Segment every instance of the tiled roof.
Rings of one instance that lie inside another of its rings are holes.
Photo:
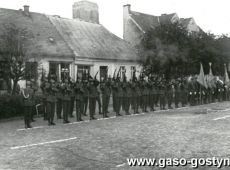
[[[138,57],[133,47],[131,47],[128,43],[111,33],[101,25],[77,20],[67,19],[50,16],[48,16],[51,22],[56,28],[68,44],[72,50],[74,50],[78,57],[84,57],[92,59],[101,59],[122,60],[138,60]]]
[[[189,23],[192,19],[193,18],[180,18],[180,22],[183,26],[187,27]]]
[[[176,13],[168,14],[162,14],[161,16],[157,16],[151,15],[146,14],[134,11],[130,11],[130,15],[141,28],[142,29],[145,31],[150,30],[148,29],[154,28],[160,25],[161,24],[165,24],[170,23],[172,22],[172,18],[176,15],[177,15]]]
[[[101,25],[86,22],[77,20],[61,18],[57,16],[50,16],[43,14],[31,12],[27,16],[23,11],[17,10],[6,9],[0,8],[0,35],[1,33],[2,25],[6,23],[13,23],[17,26],[21,28],[25,28],[32,33],[34,37],[31,44],[28,48],[29,55],[34,56],[39,56],[43,57],[47,56],[52,57],[65,57],[71,58],[75,56],[77,57],[91,59],[103,59],[137,61],[138,57],[133,47],[123,40],[111,33]]]
[[[172,18],[176,15],[178,14],[174,13],[171,13],[173,14],[161,14],[163,15],[159,16],[160,22],[161,24],[165,24],[170,23],[172,22]]]
[[[194,32],[195,30],[195,32],[200,31],[198,32],[203,32],[203,31],[195,22],[193,18],[180,18],[180,22],[182,25],[183,26],[188,29],[189,25],[192,24],[196,27],[192,29],[194,30],[190,30]]]
[[[139,28],[146,32],[147,31],[152,28],[154,28],[160,25],[160,24],[164,24],[171,23],[177,21],[181,23],[186,28],[188,28],[189,22],[194,19],[192,18],[179,18],[176,13],[167,14],[163,14],[160,16],[158,16],[150,15],[130,10],[130,17],[137,23]],[[201,30],[198,25],[199,30]]]
[[[0,30],[4,29],[3,25],[9,23],[14,23],[17,27],[21,28],[25,28],[34,35],[33,36],[33,37],[31,45],[29,46],[27,51],[29,55],[39,57],[50,56],[61,57],[66,56],[64,57],[69,57],[73,56],[73,52],[71,50],[63,40],[63,39],[55,28],[44,14],[30,12],[29,16],[25,15],[23,11],[17,10],[6,9],[0,8]],[[49,38],[51,38],[55,41],[50,42]]]
[[[131,16],[144,31],[146,31],[152,28],[154,28],[158,26],[159,26],[159,17],[157,16],[150,15],[138,12],[130,11]]]

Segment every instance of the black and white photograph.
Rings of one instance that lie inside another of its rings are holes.
[[[0,0],[0,170],[156,170],[187,170],[194,169],[203,170],[230,169],[230,11],[230,1],[225,0],[45,0]]]

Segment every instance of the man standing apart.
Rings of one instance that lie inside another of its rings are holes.
[[[47,113],[48,123],[49,127],[51,125],[55,125],[54,121],[53,123],[54,119],[55,109],[55,105],[56,99],[55,94],[58,90],[56,88],[54,84],[55,82],[56,81],[52,80],[51,79],[50,86],[47,90],[48,95],[47,98]]]
[[[30,126],[31,120],[31,116],[33,111],[33,107],[35,103],[34,98],[34,92],[32,88],[31,87],[31,83],[29,80],[26,85],[26,88],[23,90],[22,91],[24,106],[24,116],[25,128],[32,128],[31,124]]]

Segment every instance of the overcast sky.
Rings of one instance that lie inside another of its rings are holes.
[[[193,17],[198,25],[205,31],[211,32],[215,34],[225,34],[230,33],[230,0],[92,0],[93,2],[97,2],[99,7],[100,23],[110,30],[112,32],[122,38],[123,30],[123,5],[128,3],[131,4],[131,9],[140,12],[155,15],[160,15],[164,13],[177,13],[180,18]],[[38,12],[53,15],[59,15],[66,18],[72,18],[72,4],[79,0],[0,0],[0,7],[3,8],[18,9],[22,8],[25,4],[30,6],[30,10],[34,12]]]

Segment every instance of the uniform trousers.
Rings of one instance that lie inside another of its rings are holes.
[[[46,98],[43,98],[42,103],[42,109],[44,116],[44,120],[47,120],[47,103]]]
[[[62,109],[62,99],[58,98],[57,100],[56,107],[57,114],[57,118],[61,119],[62,115],[61,117]]]
[[[115,98],[115,109],[116,115],[120,114],[121,107],[122,103],[122,97],[115,96],[114,100]]]
[[[30,127],[31,118],[32,110],[32,106],[24,106],[24,120],[26,128],[29,127]]]
[[[102,112],[104,117],[107,116],[108,109],[110,98],[110,96],[106,95],[102,95]]]
[[[75,98],[73,97],[71,97],[70,104],[69,116],[72,117],[73,117],[74,104]]]
[[[179,92],[175,92],[175,107],[178,108],[179,106],[180,97],[180,93]]]
[[[133,96],[133,103],[132,101],[133,105],[134,114],[138,113],[139,105],[140,100],[140,96]]]
[[[47,104],[47,116],[48,122],[49,124],[53,123],[55,111],[55,102],[52,102],[48,101]]]
[[[89,100],[88,96],[84,96],[83,100],[83,104],[84,112],[83,110],[82,114],[86,115],[88,106],[88,102]]]
[[[68,100],[64,100],[62,101],[63,105],[63,121],[64,123],[68,122],[68,117],[70,110],[70,101]]]
[[[149,106],[152,111],[154,111],[155,98],[155,94],[150,94],[149,97]]]
[[[131,103],[131,97],[126,96],[128,97],[123,97],[124,103],[124,109],[127,115],[128,113],[129,115],[129,111]]]
[[[147,112],[148,98],[150,97],[147,95],[143,95],[141,96],[142,106],[142,110],[145,112]]]
[[[98,103],[99,114],[103,113],[101,111],[101,101],[100,96],[99,94],[96,98],[96,102]],[[96,106],[95,105],[95,107],[96,107]]]
[[[165,99],[165,95],[164,94],[160,94],[160,109],[165,109],[165,103],[166,105]]]
[[[80,121],[81,119],[81,115],[83,114],[84,110],[83,100],[76,100],[76,117],[77,121]]]
[[[96,102],[96,97],[89,97],[89,106],[90,118],[93,118],[95,114]]]
[[[174,93],[171,92],[167,93],[167,96],[168,108],[171,108],[173,98],[173,94]]]

